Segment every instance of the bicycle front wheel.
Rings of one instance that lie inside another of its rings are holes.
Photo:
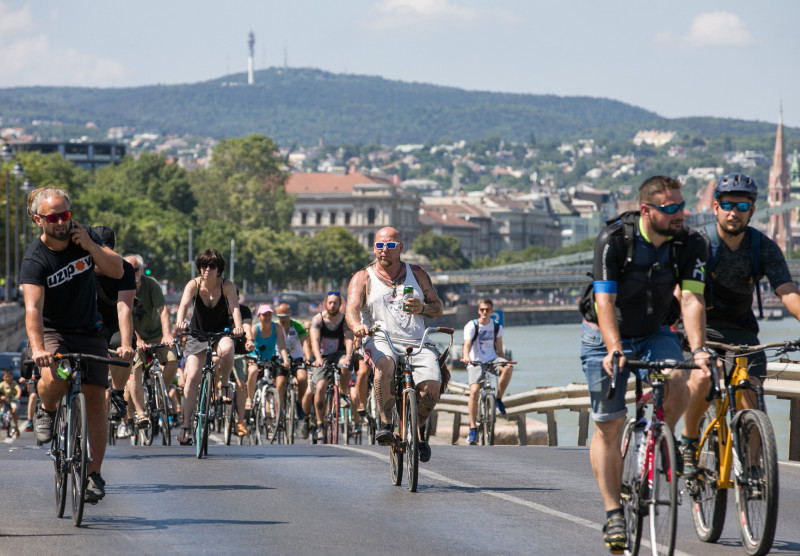
[[[294,444],[295,433],[297,421],[297,406],[296,399],[297,393],[293,386],[291,389],[287,385],[286,405],[285,409],[284,424],[283,431],[284,429],[285,444]]]
[[[233,403],[223,404],[223,438],[225,445],[230,445],[233,429],[235,426],[235,415],[233,411]]]
[[[214,373],[205,373],[204,371],[201,381],[196,407],[196,426],[195,435],[196,457],[201,460],[205,452],[204,446],[207,441],[209,428],[209,418],[210,398],[212,385],[211,377]]]
[[[260,445],[264,443],[265,435],[265,416],[263,406],[263,401],[261,391],[257,390],[254,394],[252,402],[251,411],[252,426],[251,435],[251,443],[255,445]]]
[[[404,433],[406,445],[407,470],[408,488],[410,492],[416,492],[418,484],[419,448],[417,403],[416,391],[406,392]]]
[[[281,439],[279,438],[278,429],[281,412],[281,407],[280,398],[275,388],[271,387],[265,390],[265,395],[263,400],[264,406],[266,431],[266,436],[270,439],[270,443],[276,442],[281,443]]]
[[[758,410],[747,410],[741,416],[737,432],[739,441],[740,458],[742,474],[736,480],[736,504],[739,514],[738,522],[741,539],[746,552],[751,555],[763,555],[769,551],[773,543],[778,511],[778,476],[776,446],[773,428],[766,414]]]
[[[629,554],[638,554],[641,539],[644,516],[640,503],[641,481],[639,477],[640,469],[638,465],[636,440],[635,435],[635,421],[629,418],[623,431],[621,448],[623,464],[623,470],[621,484],[621,502],[625,517],[628,534]]]
[[[149,446],[152,444],[153,437],[154,419],[155,410],[154,412],[155,403],[153,397],[153,392],[152,383],[150,382],[147,384],[143,385],[144,397],[144,403],[143,405],[146,415],[150,421],[149,426],[141,429],[137,428],[136,434],[138,435],[140,445]]]
[[[677,493],[676,454],[673,436],[668,426],[662,422],[654,435],[654,445],[648,465],[647,477],[648,481],[648,495],[644,501],[648,511],[648,518],[651,549],[653,555],[672,555],[674,550],[677,515]]]
[[[376,442],[375,438],[377,430],[377,425],[380,421],[380,417],[375,396],[374,389],[370,389],[370,393],[368,399],[368,406],[367,410],[368,422],[368,441],[370,445],[374,445]]]
[[[71,446],[72,450],[70,468],[71,482],[72,514],[73,524],[78,528],[81,524],[84,507],[84,500],[87,478],[88,440],[88,428],[85,398],[83,393],[79,393],[75,398],[71,413]]]
[[[402,483],[403,465],[403,450],[395,441],[389,446],[390,458],[390,472],[393,486],[398,486]],[[392,417],[392,430],[402,430],[401,425],[401,420],[397,410],[397,403],[393,404]]]
[[[728,495],[728,489],[719,489],[720,475],[720,431],[719,426],[709,430],[705,443],[700,448],[698,460],[698,474],[696,479],[687,482],[687,489],[691,497],[693,509],[692,513],[695,529],[698,537],[701,541],[713,543],[718,540],[723,530],[725,519]],[[701,419],[699,426],[699,438],[703,437],[707,428],[716,419],[716,408],[713,404],[705,413]]]
[[[54,460],[55,480],[55,495],[56,511],[57,517],[62,518],[65,509],[68,471],[66,432],[66,419],[67,409],[63,402],[59,402],[57,412],[54,421],[53,436],[51,446],[51,456]]]
[[[328,444],[338,444],[339,432],[339,397],[338,386],[334,385],[332,390],[329,391],[333,393],[327,398],[327,407],[326,440]]]
[[[169,406],[165,386],[163,381],[163,377],[159,376],[155,386],[156,414],[151,418],[155,424],[150,426],[155,426],[153,435],[157,431],[161,434],[162,440],[162,445],[171,445],[171,431],[169,421]]]
[[[485,440],[485,444],[490,445],[494,445],[494,434],[496,414],[496,406],[495,395],[492,393],[487,393],[484,399],[484,404],[483,437]]]

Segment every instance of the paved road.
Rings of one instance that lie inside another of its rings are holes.
[[[0,445],[0,513],[14,518],[0,520],[0,554],[50,554],[57,550],[68,554],[243,553],[308,554],[416,554],[606,554],[600,531],[603,513],[585,448],[435,446],[432,462],[423,465],[418,494],[390,484],[386,448],[367,446],[209,446],[210,457],[198,462],[191,447],[135,447],[120,444],[109,448],[103,474],[107,481],[107,497],[97,505],[86,507],[83,528],[73,528],[67,507],[65,519],[57,519],[54,512],[52,466],[43,448],[36,448],[30,432],[18,440]],[[774,554],[800,554],[800,466],[782,463],[780,467],[781,505]],[[742,554],[731,503],[725,531],[718,545],[707,545],[695,539],[686,497],[679,513],[679,553],[711,555]]]

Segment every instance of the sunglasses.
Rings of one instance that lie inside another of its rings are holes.
[[[723,201],[719,201],[718,203],[721,209],[725,211],[731,211],[735,207],[738,212],[743,213],[748,212],[752,206],[752,202],[741,202]]]
[[[200,267],[202,269],[206,268],[211,269],[213,270],[218,268],[218,265],[215,263],[209,263],[205,264],[201,264]]]
[[[478,311],[481,312],[490,312],[493,310],[490,308],[479,308]]]
[[[339,291],[328,291],[327,294],[328,295],[340,296],[341,295]]]
[[[662,205],[657,205],[648,203],[644,203],[648,206],[654,208],[660,212],[670,215],[677,213],[679,211],[684,209],[686,203],[684,201],[678,204]]]
[[[44,218],[47,222],[53,224],[58,223],[59,219],[65,222],[70,221],[72,214],[70,210],[59,213],[55,213],[46,215],[42,214],[38,214],[39,218]]]
[[[375,242],[375,247],[377,250],[381,250],[385,248],[392,250],[396,248],[399,243],[400,242]]]

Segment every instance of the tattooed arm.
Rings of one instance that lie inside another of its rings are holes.
[[[368,333],[368,327],[361,323],[361,312],[366,303],[367,297],[367,286],[369,282],[369,275],[365,268],[354,274],[349,283],[345,318],[348,325],[356,338],[363,338]]]

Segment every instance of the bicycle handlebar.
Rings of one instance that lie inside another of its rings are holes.
[[[785,353],[800,350],[800,340],[791,340],[789,341],[777,342],[764,344],[752,345],[743,344],[739,345],[710,341],[706,341],[706,346],[713,349],[728,352],[734,355],[748,355],[764,351],[768,349],[772,349],[781,348],[780,352]]]
[[[626,360],[626,367],[634,369],[645,369],[651,371],[661,371],[669,369],[694,369],[701,368],[697,365],[693,358],[683,361],[679,361],[672,359],[657,360],[653,361],[633,360]],[[619,373],[619,360],[622,355],[619,351],[614,351],[612,355],[612,374],[610,383],[606,395],[607,399],[612,399],[616,393],[616,380]],[[711,401],[718,383],[716,379],[716,357],[712,356],[709,361],[712,369],[712,377],[707,396],[707,401]]]
[[[65,359],[75,362],[76,359],[87,360],[123,367],[130,367],[131,363],[123,360],[106,358],[91,354],[75,353],[56,353],[52,355],[55,361],[59,361]],[[22,365],[36,365],[35,361],[30,359],[23,361]]]
[[[372,336],[377,332],[382,332],[387,341],[391,350],[398,355],[403,355],[414,356],[419,354],[425,346],[425,341],[430,332],[439,332],[451,335],[451,343],[454,329],[449,327],[427,327],[419,343],[418,349],[414,351],[414,345],[406,345],[404,350],[400,351],[395,348],[393,343],[386,330],[383,329],[377,324],[371,327],[368,332],[368,335]]]

